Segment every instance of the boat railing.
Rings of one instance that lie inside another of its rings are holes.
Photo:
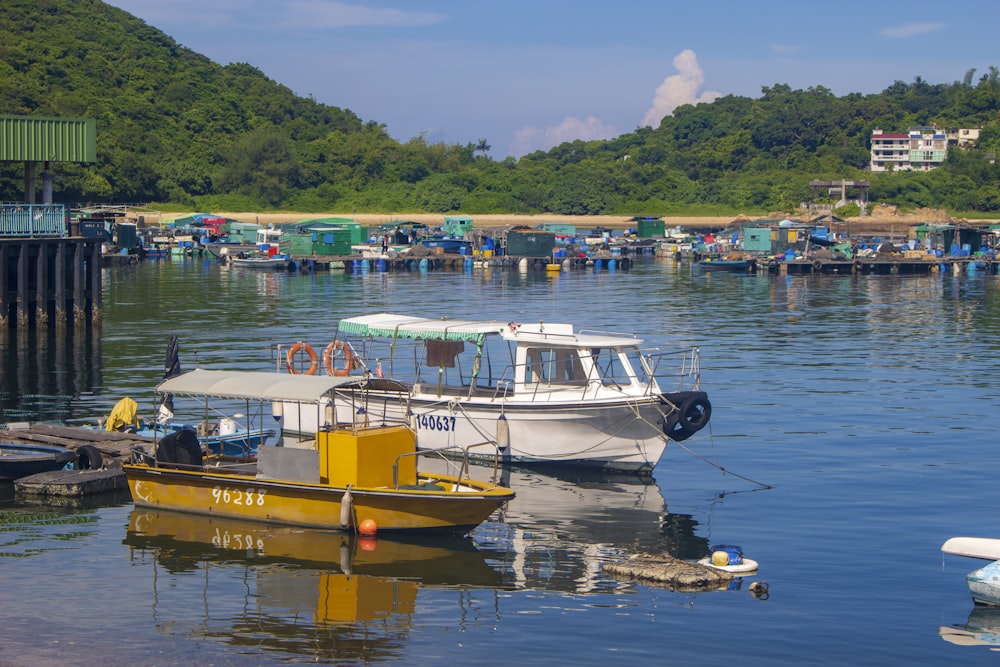
[[[401,461],[406,458],[412,457],[418,459],[422,457],[433,458],[442,461],[448,466],[448,470],[455,470],[456,483],[460,485],[465,480],[471,480],[470,464],[471,450],[479,448],[492,448],[493,471],[490,482],[496,486],[500,478],[501,456],[499,447],[495,441],[485,441],[465,446],[456,445],[430,449],[421,449],[399,455],[393,467],[393,484],[395,488],[399,488],[398,472]]]
[[[581,329],[573,335],[577,336],[588,335],[621,338],[625,338],[637,340],[639,339],[637,335],[632,333],[624,333],[616,331],[588,329]]]
[[[669,391],[691,389],[700,390],[700,348],[694,347],[687,349],[666,351],[655,348],[639,351],[648,379],[648,384],[652,386],[655,378],[666,377],[665,381],[656,380],[660,389]],[[669,371],[664,368],[669,361]]]

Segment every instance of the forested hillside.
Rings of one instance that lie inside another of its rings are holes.
[[[0,22],[0,114],[97,118],[99,162],[95,165],[56,165],[58,199],[69,202],[168,202],[204,210],[296,210],[300,211],[522,213],[657,215],[789,210],[810,197],[810,179],[864,179],[872,181],[871,200],[907,208],[944,208],[954,215],[1000,214],[1000,168],[991,158],[1000,148],[1000,72],[994,67],[982,75],[970,70],[954,83],[893,82],[881,94],[836,96],[821,86],[796,91],[781,83],[764,88],[759,98],[728,96],[709,104],[680,107],[657,128],[644,128],[609,141],[572,142],[518,159],[492,160],[485,139],[463,145],[430,144],[418,137],[401,143],[391,138],[377,119],[361,119],[348,110],[299,97],[249,64],[217,65],[131,15],[96,0],[4,0]],[[935,125],[947,129],[982,127],[982,137],[973,150],[951,150],[946,166],[931,172],[870,174],[866,169],[872,129],[903,133],[911,125]],[[19,200],[23,174],[19,163],[0,165],[0,200]]]

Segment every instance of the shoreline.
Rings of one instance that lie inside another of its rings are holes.
[[[833,231],[844,231],[865,235],[886,235],[906,237],[913,226],[930,223],[948,223],[988,224],[996,220],[953,220],[942,212],[926,210],[904,215],[896,214],[851,218],[831,226]],[[301,213],[219,212],[214,214],[241,222],[265,225],[289,223],[311,218],[338,217],[349,219],[368,227],[376,227],[387,222],[412,221],[434,226],[441,225],[446,214],[400,214]],[[583,229],[599,227],[617,230],[635,227],[636,223],[631,216],[596,215],[592,216],[574,216],[543,214],[525,215],[502,214],[470,215],[476,228],[512,225],[534,226],[543,223],[571,224]],[[693,231],[718,230],[765,217],[735,216],[661,216],[667,229],[679,227]],[[146,213],[147,224],[157,225],[158,220]],[[800,216],[790,216],[794,220]]]

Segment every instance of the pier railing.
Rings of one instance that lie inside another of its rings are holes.
[[[67,237],[67,226],[65,209],[64,205],[44,204],[40,205],[30,204],[0,204],[0,237],[7,238]]]

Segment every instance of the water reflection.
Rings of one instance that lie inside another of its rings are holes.
[[[421,592],[430,589],[441,590],[461,618],[481,603],[474,601],[472,590],[486,596],[486,607],[495,608],[500,578],[469,538],[365,539],[346,534],[275,526],[138,508],[131,513],[125,544],[131,548],[133,563],[152,565],[150,613],[160,634],[212,639],[222,643],[307,656],[320,661],[391,659],[402,656]]]
[[[62,420],[70,413],[73,400],[93,391],[102,384],[102,361],[100,331],[70,326],[39,330],[0,329],[0,423],[21,421]]]
[[[996,607],[976,605],[970,613],[966,623],[940,627],[940,636],[946,641],[953,644],[965,646],[990,646],[999,647],[992,650],[1000,650],[1000,607]]]
[[[361,538],[351,535],[147,509],[133,509],[123,544],[130,548],[132,564],[150,568],[148,606],[157,634],[212,639],[218,642],[325,661],[396,659],[404,655],[419,611],[448,626],[493,628],[501,619],[501,596],[520,590],[543,589],[550,592],[576,594],[635,589],[634,585],[603,576],[602,564],[635,551],[664,551],[691,557],[703,556],[708,543],[694,534],[698,523],[689,515],[669,513],[657,483],[649,479],[570,472],[551,474],[520,469],[508,471],[509,481],[519,491],[516,499],[467,538]]]
[[[695,559],[707,554],[708,540],[695,535],[698,524],[691,515],[669,512],[660,488],[653,479],[626,475],[607,475],[569,469],[560,471],[548,468],[543,472],[520,469],[507,470],[502,483],[515,489],[517,495],[500,514],[481,526],[474,534],[478,542],[504,554],[503,567],[515,586],[522,588],[542,588],[574,593],[605,591],[624,585],[601,574],[603,564],[635,552],[669,553],[682,559]]]

